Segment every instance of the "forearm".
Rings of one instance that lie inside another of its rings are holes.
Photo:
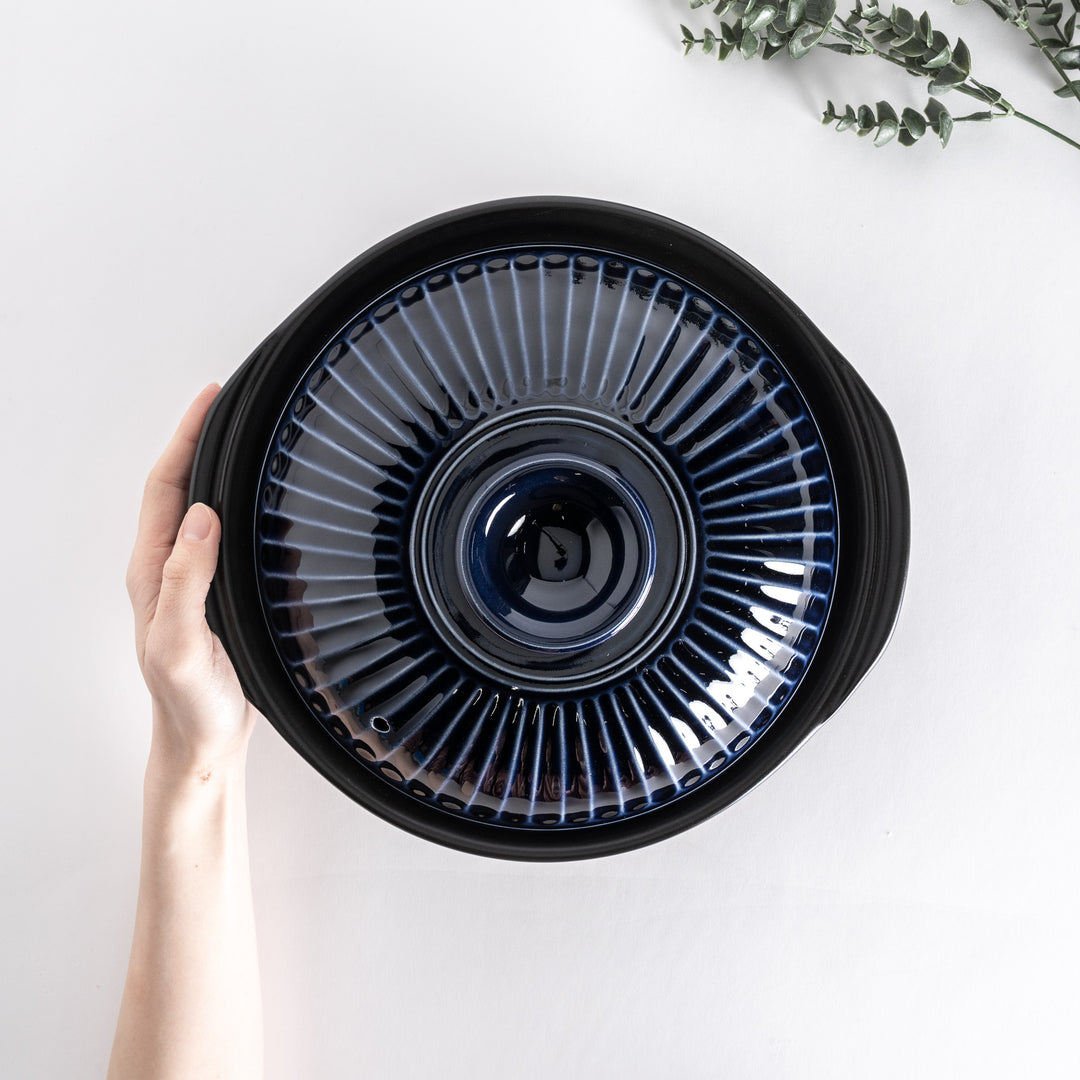
[[[132,951],[108,1080],[168,1080],[200,1077],[257,1078],[262,1076],[261,1000],[249,871],[243,753],[213,762],[182,761],[154,744],[145,778],[141,876]]]

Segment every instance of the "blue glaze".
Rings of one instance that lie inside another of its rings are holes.
[[[594,627],[590,642],[611,637],[621,626],[616,606],[631,606],[651,577],[655,541],[644,505],[630,489],[621,490],[603,484],[581,466],[570,464],[563,467],[543,465],[509,478],[485,498],[462,546],[468,579],[481,600],[497,619],[508,620],[507,633],[542,647],[548,643],[573,644],[582,635],[568,628],[586,618]],[[619,569],[631,569],[631,581],[620,588]]]
[[[256,518],[261,596],[279,657],[318,722],[373,774],[444,811],[514,828],[579,828],[649,811],[707,782],[744,752],[777,717],[810,663],[828,612],[837,552],[835,497],[822,441],[802,397],[766,344],[715,300],[658,268],[599,251],[513,249],[435,268],[359,313],[312,365],[282,418],[264,470],[264,498]]]

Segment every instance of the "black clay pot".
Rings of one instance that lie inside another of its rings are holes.
[[[473,853],[531,859],[588,857],[625,850],[672,835],[723,808],[771,771],[838,707],[883,649],[899,609],[908,552],[908,500],[900,449],[883,409],[843,358],[786,297],[745,262],[701,234],[641,210],[577,199],[537,198],[491,203],[444,215],[393,236],[342,270],[274,331],[223,389],[208,419],[195,464],[190,497],[213,505],[223,517],[223,552],[207,611],[251,699],[298,752],[361,805],[416,834]]]

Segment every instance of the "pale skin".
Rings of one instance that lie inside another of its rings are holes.
[[[205,621],[205,598],[216,567],[221,528],[217,515],[202,503],[187,507],[188,485],[196,445],[206,414],[220,387],[211,384],[194,400],[147,482],[126,583],[134,612],[137,658],[152,699],[152,741],[145,775],[141,870],[133,943],[107,1080],[250,1080],[263,1076],[261,996],[250,881],[245,799],[245,767],[248,744],[258,714],[245,699],[231,663]]]

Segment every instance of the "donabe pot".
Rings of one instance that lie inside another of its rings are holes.
[[[727,806],[770,772],[837,708],[881,653],[898,614],[908,554],[909,508],[901,452],[886,413],[840,353],[774,285],[723,246],[680,224],[637,209],[583,199],[531,197],[470,207],[421,223],[370,249],[330,280],[272,333],[230,380],[211,409],[197,453],[190,494],[222,515],[224,544],[207,611],[251,700],[304,758],[358,803],[411,832],[464,851],[523,859],[577,859],[623,851],[670,836]]]

